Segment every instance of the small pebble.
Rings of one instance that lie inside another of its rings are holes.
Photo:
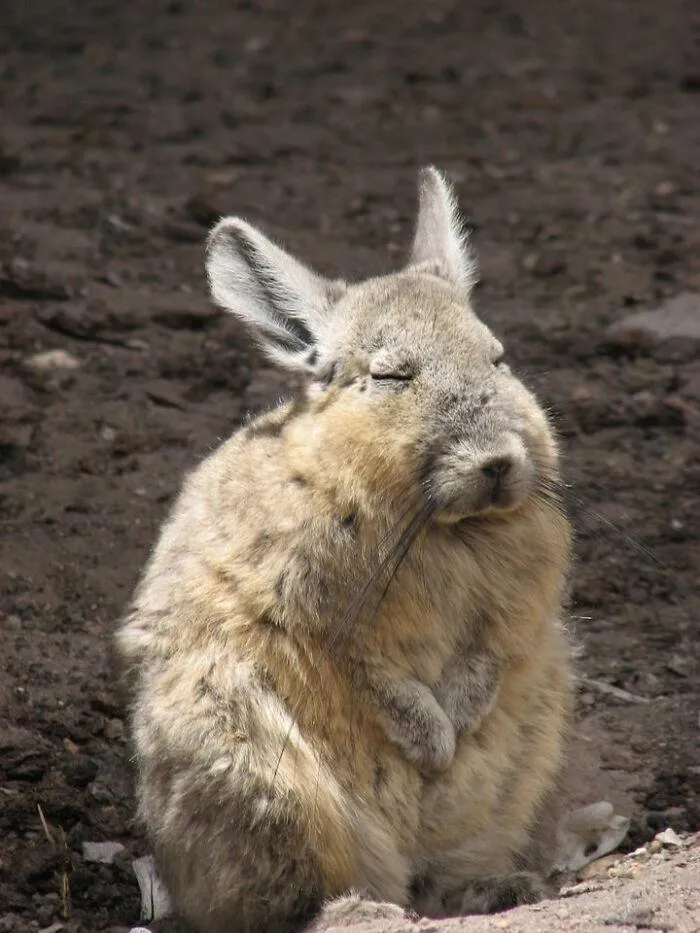
[[[579,880],[583,881],[598,877],[604,877],[610,868],[621,860],[620,854],[611,854],[602,857],[591,862],[580,870],[578,874]]]
[[[24,363],[26,367],[36,372],[43,372],[59,370],[64,370],[73,371],[79,368],[81,364],[77,358],[66,351],[59,349],[55,349],[38,353],[25,359]]]
[[[672,828],[668,828],[654,836],[656,841],[660,842],[664,847],[680,847],[684,844],[682,840]]]
[[[608,877],[612,878],[627,879],[632,879],[643,870],[644,866],[640,863],[626,862],[619,865],[613,866],[610,867],[607,872]]]
[[[562,897],[576,896],[580,894],[601,890],[603,886],[599,883],[589,881],[585,881],[574,885],[562,887],[558,893]]]
[[[123,741],[125,734],[125,730],[123,721],[119,719],[115,718],[107,721],[105,728],[105,736],[112,741]]]
[[[649,850],[645,845],[636,849],[628,855],[632,858],[637,858],[645,856],[649,854]]]
[[[106,864],[111,864],[117,854],[124,850],[124,846],[117,842],[83,842],[82,847],[83,857],[85,861],[96,862]]]

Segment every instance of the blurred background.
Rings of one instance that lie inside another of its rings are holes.
[[[30,930],[62,921],[78,932],[136,922],[140,897],[126,857],[106,866],[82,860],[82,841],[117,840],[138,855],[124,719],[108,661],[109,638],[184,472],[253,411],[274,402],[287,388],[279,375],[257,357],[237,325],[208,303],[203,273],[203,244],[208,227],[223,213],[241,213],[325,273],[353,278],[399,266],[410,240],[418,166],[433,161],[455,179],[482,267],[477,310],[506,341],[510,357],[552,411],[562,436],[578,541],[572,585],[573,627],[583,647],[570,794],[579,803],[608,798],[633,819],[630,848],[662,828],[697,829],[700,824],[697,538],[700,509],[700,255],[698,167],[700,163],[700,19],[696,5],[678,0],[562,0],[426,0],[422,3],[136,0],[82,3],[6,0],[0,10],[0,692],[0,931]]]

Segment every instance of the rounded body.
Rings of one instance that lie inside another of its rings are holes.
[[[448,184],[433,168],[423,173],[415,239],[408,269],[354,285],[322,279],[239,218],[222,219],[210,236],[207,268],[214,298],[244,320],[270,358],[305,377],[298,399],[241,429],[190,476],[161,536],[116,639],[129,692],[141,814],[175,907],[203,933],[282,933],[302,927],[327,900],[351,892],[436,916],[491,910],[538,898],[547,854],[554,798],[570,704],[569,654],[560,621],[562,588],[569,558],[569,527],[557,500],[557,447],[543,410],[503,361],[503,346],[472,311],[468,293],[475,274]]]
[[[441,916],[445,895],[475,879],[506,875],[531,860],[557,780],[570,702],[568,651],[559,622],[560,587],[569,549],[568,524],[556,509],[540,504],[472,528],[424,527],[377,608],[370,604],[358,618],[342,620],[377,560],[376,544],[386,533],[387,517],[330,508],[290,446],[289,432],[305,435],[303,412],[283,410],[253,425],[214,453],[190,478],[158,545],[117,640],[131,686],[134,736],[139,769],[138,802],[174,903],[203,930],[266,930],[296,928],[328,898],[356,888],[373,897]],[[454,759],[447,773],[423,776],[386,737],[362,681],[362,669],[374,658],[433,687],[467,628],[503,663],[498,701],[476,733],[458,737]],[[250,496],[252,480],[267,494]]]

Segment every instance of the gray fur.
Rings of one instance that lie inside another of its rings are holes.
[[[408,760],[415,763],[423,772],[443,771],[448,768],[454,755],[456,739],[454,725],[429,688],[414,679],[404,678],[392,678],[376,671],[368,677],[367,686],[370,695],[377,705],[388,738],[402,749]]]
[[[500,676],[499,664],[495,658],[487,655],[472,654],[465,650],[458,652],[443,673],[441,680],[435,690],[436,698],[457,732],[474,732],[496,703]]]

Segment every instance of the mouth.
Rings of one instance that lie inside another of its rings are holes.
[[[442,523],[451,524],[480,517],[511,513],[521,507],[534,491],[537,485],[534,465],[528,460],[501,456],[491,458],[467,472],[461,471],[441,476],[436,483],[436,498],[442,501],[435,518]]]
[[[461,507],[454,505],[436,513],[436,522],[447,525],[454,525],[469,524],[484,518],[504,517],[518,511],[529,497],[525,496],[510,496],[497,501],[493,501]]]

